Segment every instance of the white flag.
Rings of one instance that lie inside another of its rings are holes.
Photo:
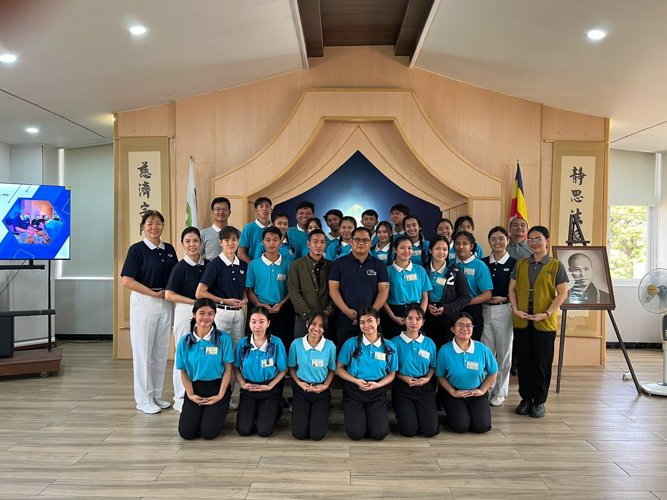
[[[190,160],[190,167],[187,193],[186,216],[186,227],[194,227],[199,228],[198,212],[197,203],[196,189],[193,157],[191,155]]]

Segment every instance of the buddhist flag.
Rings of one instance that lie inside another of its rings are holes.
[[[528,223],[526,203],[524,195],[521,171],[520,168],[520,163],[517,159],[517,167],[512,196],[509,218],[510,225],[513,219],[522,218]]]
[[[186,212],[186,227],[194,227],[199,228],[198,214],[196,190],[194,167],[194,161],[192,155],[190,158],[190,169],[189,174],[187,195]]]

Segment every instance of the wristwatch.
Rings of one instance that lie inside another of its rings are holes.
[[[552,314],[547,311],[545,311],[545,313],[547,316],[548,319],[551,315]]]

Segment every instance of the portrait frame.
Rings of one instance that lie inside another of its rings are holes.
[[[603,246],[553,246],[553,252],[554,258],[562,262],[570,280],[568,284],[568,297],[560,308],[564,310],[612,310],[616,309],[613,286],[607,252],[607,248]],[[590,263],[590,274],[587,278],[578,269],[583,266],[586,262]],[[571,266],[570,259],[576,255],[585,256],[573,260]],[[581,290],[581,283],[587,282],[586,289]]]

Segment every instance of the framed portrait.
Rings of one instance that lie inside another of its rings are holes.
[[[615,310],[615,302],[606,247],[602,246],[553,246],[553,252],[554,258],[562,262],[567,272],[569,280],[568,287],[568,296],[561,309],[608,310]]]

